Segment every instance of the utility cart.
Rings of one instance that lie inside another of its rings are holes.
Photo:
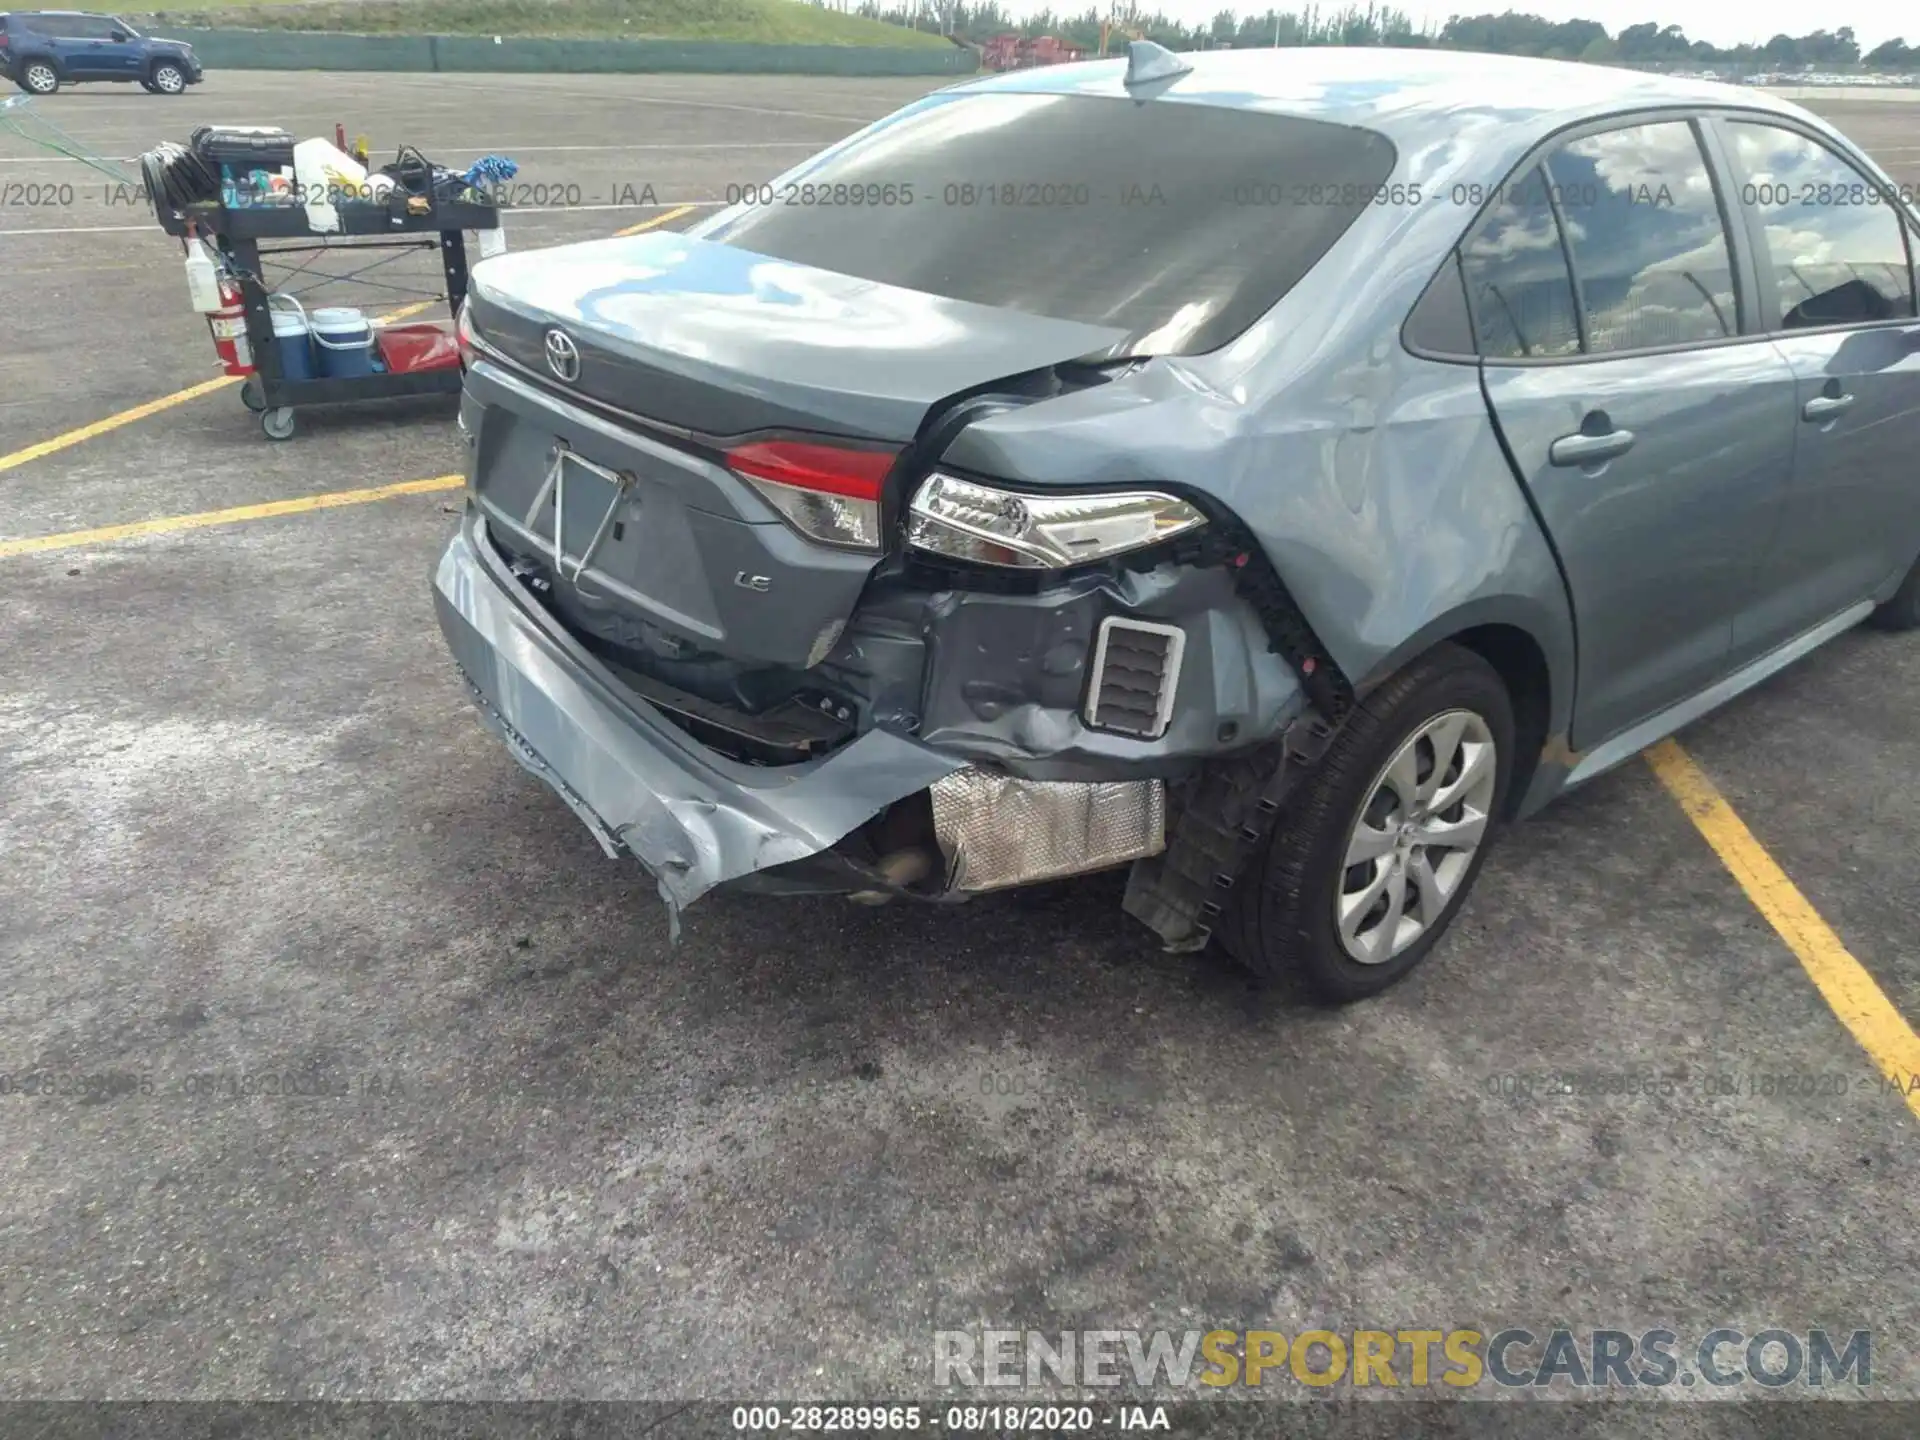
[[[296,411],[307,406],[460,392],[463,372],[458,368],[299,378],[287,376],[275,332],[267,265],[286,267],[283,284],[299,280],[317,283],[352,282],[390,293],[444,299],[456,319],[469,282],[465,231],[497,231],[500,222],[497,206],[474,199],[434,196],[425,211],[404,214],[379,201],[337,203],[340,229],[323,233],[311,230],[305,208],[291,204],[222,205],[219,201],[200,201],[176,207],[157,194],[152,198],[162,229],[183,242],[196,235],[216,250],[221,267],[238,284],[237,308],[247,347],[237,367],[253,366],[242,385],[242,402],[259,414],[267,438],[284,441],[294,435]],[[400,257],[395,252],[438,250],[445,291],[365,279],[366,274]],[[327,273],[314,267],[343,259],[351,266],[345,273]]]

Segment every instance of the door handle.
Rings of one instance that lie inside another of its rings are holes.
[[[1549,447],[1549,461],[1556,466],[1590,466],[1603,463],[1628,451],[1636,441],[1631,430],[1616,429],[1602,434],[1579,432],[1559,437]]]
[[[1855,397],[1849,393],[1836,396],[1817,396],[1806,401],[1802,409],[1803,420],[1810,422],[1819,422],[1835,418],[1851,408]]]

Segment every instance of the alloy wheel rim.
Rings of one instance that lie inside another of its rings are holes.
[[[1334,899],[1336,932],[1347,955],[1361,964],[1386,964],[1431,931],[1457,897],[1487,832],[1498,770],[1496,746],[1486,721],[1472,711],[1455,709],[1434,716],[1415,729],[1374,778],[1347,835],[1339,889]]]
[[[168,93],[173,93],[182,88],[182,81],[178,72],[169,68],[162,68],[156,77],[156,83],[161,90]]]
[[[50,67],[36,65],[29,68],[27,75],[29,88],[41,93],[46,93],[51,87],[56,78]]]

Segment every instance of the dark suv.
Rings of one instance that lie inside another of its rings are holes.
[[[107,15],[78,12],[13,12],[0,14],[0,72],[33,95],[51,95],[64,83],[103,81],[138,82],[152,93],[179,94],[202,78],[202,68],[188,43],[147,37],[123,19]]]

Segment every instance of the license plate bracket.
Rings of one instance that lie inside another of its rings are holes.
[[[587,460],[562,443],[554,445],[548,471],[525,517],[527,526],[537,532],[537,519],[551,498],[553,513],[552,555],[555,574],[576,584],[604,541],[633,486],[634,477]],[[591,506],[594,493],[604,493],[604,505],[588,541],[577,557],[566,554],[568,471],[571,465],[593,482],[582,488],[577,478],[574,493],[577,500]]]

